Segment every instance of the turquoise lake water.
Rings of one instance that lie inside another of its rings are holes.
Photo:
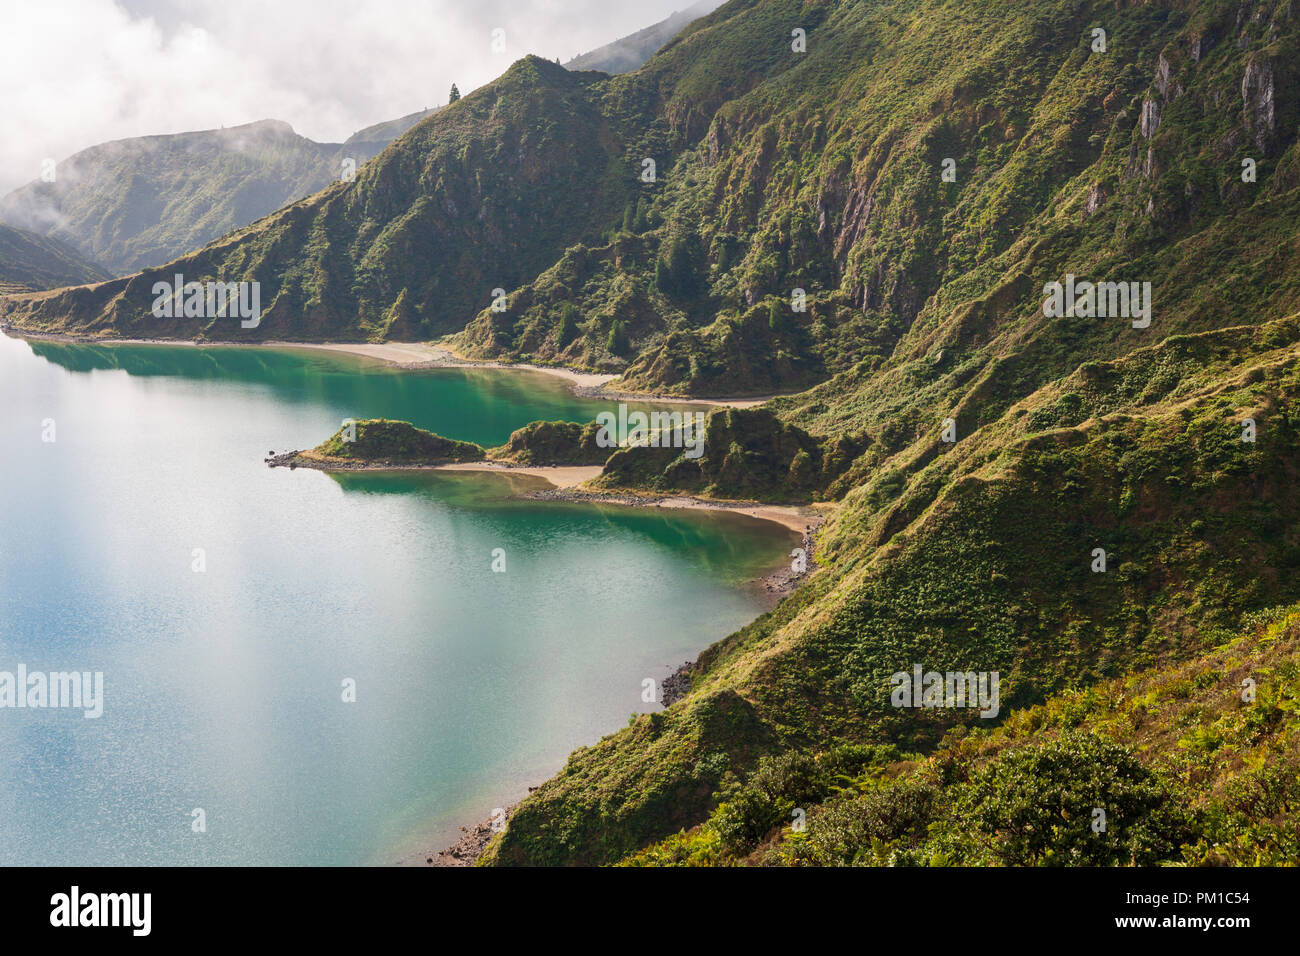
[[[793,536],[774,525],[740,516],[514,500],[512,493],[546,486],[537,478],[477,473],[350,474],[266,468],[266,452],[310,447],[331,434],[345,417],[405,419],[449,437],[495,445],[532,419],[591,420],[610,403],[574,397],[560,379],[533,373],[451,369],[402,371],[339,354],[290,350],[28,343],[0,335],[0,670],[103,672],[104,716],[87,720],[79,709],[0,709],[0,864],[380,864],[418,861],[558,769],[568,752],[620,727],[631,712],[659,709],[641,701],[643,678],[657,678],[762,612],[761,598],[745,584],[789,553]],[[207,832],[192,831],[194,809],[203,809]],[[355,680],[356,702],[343,702],[343,681]],[[505,573],[491,571],[497,548],[505,552]]]

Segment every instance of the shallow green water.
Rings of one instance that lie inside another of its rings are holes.
[[[572,747],[592,742],[644,709],[640,687],[760,613],[759,599],[742,585],[789,551],[792,538],[776,526],[736,516],[520,501],[508,496],[540,482],[519,476],[451,473],[329,475],[264,467],[265,453],[312,446],[350,416],[408,419],[449,437],[493,444],[538,417],[588,421],[607,404],[573,397],[558,379],[528,373],[457,370],[402,372],[333,354],[253,349],[146,346],[88,347],[0,339],[0,671],[103,671],[104,714],[95,720],[72,710],[0,708],[0,863],[384,863],[418,858],[555,770]],[[206,811],[206,833],[191,831],[193,809]],[[343,680],[356,681],[356,702],[342,702]],[[491,570],[495,548],[505,555],[505,573]]]

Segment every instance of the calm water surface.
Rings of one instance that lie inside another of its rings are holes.
[[[521,476],[451,473],[329,475],[264,467],[266,452],[309,447],[331,434],[345,417],[405,419],[449,437],[494,445],[532,419],[590,420],[608,404],[571,395],[562,381],[538,374],[450,369],[403,372],[345,356],[290,350],[28,343],[0,336],[0,671],[103,671],[106,704],[99,720],[72,710],[0,708],[0,864],[340,864],[412,862],[555,770],[573,747],[593,742],[642,710],[641,680],[656,677],[760,613],[759,598],[743,585],[790,550],[792,536],[773,525],[737,516],[518,501],[509,495],[543,484]],[[205,810],[207,833],[192,832],[193,809]],[[356,703],[341,701],[343,680],[356,681]],[[495,548],[505,551],[506,573],[490,570]]]

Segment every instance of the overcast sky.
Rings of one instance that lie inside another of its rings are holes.
[[[694,0],[0,0],[0,86],[4,100],[0,150],[0,194],[39,177],[42,158],[60,160],[85,147],[113,139],[230,126],[267,118],[286,120],[303,136],[338,143],[362,127],[445,102],[453,80],[464,94],[500,74],[510,63],[528,53],[566,60],[658,21]],[[506,53],[491,52],[492,29],[505,29]]]

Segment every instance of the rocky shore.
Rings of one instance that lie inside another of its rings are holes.
[[[686,661],[665,679],[661,683],[661,692],[660,703],[665,709],[689,693],[692,683],[691,677],[695,664],[691,661]]]
[[[796,570],[793,562],[763,578],[764,588],[781,597],[793,591],[801,579],[806,576],[811,568],[815,546],[814,528],[803,531],[800,547],[804,552],[803,570]]]
[[[493,820],[489,818],[473,827],[462,827],[463,836],[453,845],[426,859],[426,864],[441,867],[470,867],[476,863],[497,831],[493,829]],[[504,809],[506,821],[515,812],[518,803]]]
[[[762,587],[774,595],[781,597],[795,590],[801,580],[806,577],[812,567],[815,542],[813,531],[809,530],[803,534],[800,547],[804,550],[806,562],[802,571],[796,571],[793,566],[783,568],[762,578]],[[695,661],[686,661],[661,682],[660,704],[666,708],[687,695],[692,690]]]
[[[300,467],[326,471],[355,471],[430,468],[438,467],[436,463],[424,465],[380,460],[354,461],[339,459],[323,459],[308,457],[302,450],[276,454],[271,451],[263,461],[271,468],[286,467],[292,470]]]

